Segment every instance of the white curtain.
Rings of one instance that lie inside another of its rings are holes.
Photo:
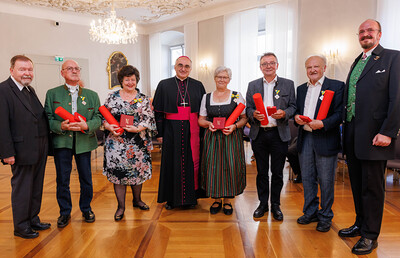
[[[232,79],[228,87],[233,90],[241,92],[245,96],[249,82],[259,77],[259,66],[257,60],[257,46],[258,24],[258,13],[257,8],[245,11],[227,15],[225,17],[225,22],[224,49],[225,47],[224,58],[225,66],[229,67],[232,71]]]
[[[282,0],[275,3],[269,4],[266,7],[266,51],[275,53],[278,59],[279,65],[277,72],[279,76],[295,80],[296,72],[295,68],[297,52],[297,39],[298,7],[298,0]]]
[[[161,59],[161,46],[160,33],[154,33],[149,36],[149,49],[150,59],[149,57],[150,63],[150,78],[151,96],[154,96],[155,91],[158,84],[161,79],[161,66],[162,68]]]
[[[400,17],[399,13],[400,7],[400,0],[377,0],[377,20],[381,23],[382,29],[382,37],[380,42],[383,47],[393,49],[400,50],[400,36],[399,32],[400,24]]]

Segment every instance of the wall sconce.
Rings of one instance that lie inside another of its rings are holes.
[[[200,68],[203,70],[208,71],[208,70],[210,67],[211,62],[208,60],[204,60],[200,62]]]
[[[330,74],[328,75],[332,78],[335,78],[335,65],[337,64],[339,57],[339,52],[338,48],[329,48],[329,50],[324,51],[324,54],[327,60],[327,64],[329,68],[329,70],[328,70]]]
[[[325,56],[328,60],[328,62],[332,64],[336,64],[339,56],[339,52],[337,48],[335,49],[329,49],[329,51],[325,51]]]

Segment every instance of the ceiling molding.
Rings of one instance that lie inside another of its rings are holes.
[[[138,34],[145,35],[171,30],[183,25],[213,18],[231,13],[242,11],[262,6],[276,2],[280,0],[220,0],[213,4],[209,4],[201,8],[187,9],[178,14],[160,18],[159,20],[148,24],[144,24],[136,23]],[[100,18],[97,16],[86,14],[63,11],[45,7],[31,6],[17,2],[14,0],[2,0],[0,3],[0,13],[6,13],[42,19],[80,25],[90,27],[91,21]]]
[[[176,17],[163,21],[155,23],[142,25],[146,34],[151,34],[166,31],[177,27],[178,25],[181,26],[185,24],[196,22],[209,19],[228,14],[246,10],[262,6],[281,1],[279,0],[245,0],[247,1],[239,0],[229,0],[201,9],[195,13],[191,12],[186,12]]]

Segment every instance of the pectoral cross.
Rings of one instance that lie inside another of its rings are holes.
[[[184,106],[185,108],[187,104],[188,106],[188,103],[184,102],[183,102],[180,104]]]

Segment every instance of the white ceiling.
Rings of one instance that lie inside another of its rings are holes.
[[[140,24],[147,23],[155,23],[173,18],[184,14],[195,13],[205,9],[211,8],[216,5],[226,2],[230,2],[241,1],[239,0],[210,0],[212,1],[200,7],[197,7],[186,9],[176,14],[162,17],[161,18],[148,21],[144,21],[143,17],[150,17],[155,16],[149,9],[143,8],[133,8],[117,9],[116,7],[117,16],[126,18],[127,20],[134,21]],[[60,12],[68,14],[72,14],[78,16],[90,16],[93,20],[93,15],[86,13],[79,13],[71,11],[64,11],[56,8],[50,7],[46,7],[33,4],[26,4],[19,2],[15,0],[0,0],[2,2],[21,7],[25,6],[29,6],[31,8],[36,8],[44,10]],[[111,8],[105,8],[105,11],[109,11]],[[40,2],[48,2],[45,0],[40,0]],[[127,0],[130,1],[135,1],[133,0]],[[31,2],[36,2],[34,1],[28,1]],[[52,0],[47,0],[50,2]],[[109,2],[111,0],[106,0]],[[80,1],[85,2],[84,0]]]
[[[176,14],[163,17],[159,19],[144,23],[139,20],[141,16],[151,15],[150,11],[142,8],[117,9],[117,16],[124,17],[129,20],[137,22],[137,29],[139,34],[147,34],[169,30],[191,22],[196,22],[230,13],[236,12],[261,6],[264,6],[269,3],[279,1],[277,0],[212,0],[212,2],[196,8],[187,9]],[[69,11],[64,11],[54,8],[48,7],[34,6],[21,3],[14,0],[0,0],[0,13],[7,13],[51,20],[56,21],[83,25],[88,26],[92,20],[100,18],[99,16]]]

